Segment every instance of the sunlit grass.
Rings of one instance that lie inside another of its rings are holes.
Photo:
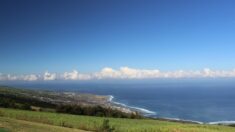
[[[78,129],[94,131],[98,129],[101,126],[104,119],[109,119],[110,123],[110,125],[115,127],[115,131],[120,132],[235,132],[235,128],[231,127],[214,125],[209,125],[189,124],[172,122],[155,120],[147,119],[133,119],[111,118],[96,117],[86,116],[81,116],[75,115],[63,114],[44,112],[39,112],[29,111],[19,110],[0,108],[0,112],[1,116],[6,117],[34,122],[38,122],[51,125],[62,126],[73,128],[78,128]]]

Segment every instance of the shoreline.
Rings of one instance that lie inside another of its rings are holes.
[[[108,100],[111,104],[117,107],[121,107],[125,109],[127,109],[132,112],[138,112],[146,117],[152,115],[156,115],[156,112],[151,111],[143,108],[131,106],[126,105],[126,104],[114,101],[113,102],[114,96],[110,95],[107,97],[109,97]]]
[[[137,112],[146,117],[152,117],[149,115],[156,115],[156,113],[154,112],[143,108],[131,106],[126,105],[126,104],[114,101],[113,102],[114,96],[110,95],[108,97],[108,102],[111,103],[112,107],[118,108],[117,107],[122,110],[124,109],[125,111],[122,112],[132,113],[136,113]]]
[[[199,121],[184,119],[175,118],[163,117],[157,117],[153,115],[156,115],[156,112],[148,110],[143,108],[131,106],[126,105],[126,104],[114,101],[113,102],[114,96],[112,95],[108,95],[108,97],[107,102],[108,100],[109,104],[110,102],[112,107],[117,108],[123,112],[132,113],[138,112],[143,116],[151,119],[167,121],[175,122],[188,123],[199,124],[216,125],[231,125],[235,124],[235,121],[220,121],[204,122]]]

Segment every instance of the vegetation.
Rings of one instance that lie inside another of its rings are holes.
[[[61,113],[66,113],[78,115],[85,115],[94,116],[107,117],[124,118],[141,118],[141,115],[137,114],[139,113],[132,114],[121,112],[121,111],[109,108],[105,108],[100,106],[88,106],[72,105],[61,105],[56,108],[56,112]]]
[[[0,132],[6,132],[10,131],[14,132],[18,131],[31,132],[31,131],[38,132],[50,131],[59,132],[65,132],[69,131],[73,132],[81,132],[81,130],[89,131],[102,132],[234,132],[235,130],[234,125],[229,126],[215,125],[204,125],[194,124],[179,122],[172,122],[160,120],[156,120],[147,118],[143,118],[139,115],[134,113],[130,114],[125,113],[108,107],[102,107],[99,105],[89,104],[83,101],[85,105],[81,105],[72,103],[63,103],[63,101],[68,102],[77,102],[76,98],[78,97],[80,101],[85,100],[89,100],[96,101],[97,99],[102,102],[103,98],[88,95],[81,95],[81,94],[73,96],[73,94],[66,93],[66,94],[47,92],[38,92],[31,90],[17,89],[6,87],[0,87],[0,109]]]
[[[29,98],[19,97],[15,95],[12,95],[0,94],[0,107],[11,108],[22,109],[26,110],[30,110],[32,108],[29,106],[36,106],[46,108],[51,108],[56,107],[56,105],[45,102],[40,101],[35,99]]]
[[[194,124],[182,123],[163,121],[148,119],[135,119],[119,118],[115,118],[84,116],[79,115],[63,114],[47,112],[41,112],[21,110],[2,108],[0,108],[0,115],[5,118],[6,117],[13,119],[23,120],[27,121],[40,123],[52,125],[59,126],[67,127],[71,129],[79,129],[84,130],[95,131],[99,132],[101,130],[110,130],[110,128],[115,128],[110,131],[116,132],[234,132],[235,128],[234,127],[214,125],[206,125]],[[109,121],[105,121],[106,118]]]
[[[80,115],[85,115],[94,116],[107,117],[128,118],[141,118],[141,114],[140,116],[137,112],[135,113],[126,113],[119,110],[113,109],[109,107],[102,107],[98,105],[88,105],[68,104],[57,104],[52,101],[53,102],[49,102],[42,100],[37,99],[39,98],[34,98],[31,96],[35,96],[39,93],[36,93],[32,90],[28,90],[18,89],[7,87],[1,87],[0,85],[0,107],[9,108],[20,109],[25,110],[46,111],[71,114]],[[41,95],[45,97],[50,96],[45,92]]]
[[[64,127],[56,126],[45,124],[33,122],[18,120],[4,117],[0,117],[0,132],[85,132],[87,131],[76,129],[66,128]]]
[[[108,118],[107,120],[106,118],[103,122],[102,127],[101,125],[100,130],[97,131],[104,132],[114,132],[115,128],[110,126]]]
[[[0,94],[0,107],[8,108],[12,108],[26,110],[37,110],[34,108],[38,108],[37,111],[48,111],[48,109],[46,108],[54,109],[55,112],[61,113],[65,113],[79,115],[99,116],[102,117],[109,117],[128,118],[141,118],[141,117],[138,113],[134,114],[130,114],[122,112],[121,111],[109,108],[105,108],[100,106],[91,106],[71,105],[57,105],[57,106],[52,104],[36,100],[30,99],[26,99],[21,97],[13,96],[9,96]]]
[[[231,124],[228,126],[235,127],[235,124]]]

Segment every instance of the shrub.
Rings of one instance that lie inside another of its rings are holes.
[[[4,116],[3,110],[2,112],[0,109],[0,116]]]
[[[60,126],[69,128],[73,128],[73,126],[72,125],[67,123],[68,122],[62,121],[60,125]]]
[[[103,124],[102,125],[98,131],[99,132],[114,132],[115,128],[110,126],[109,121],[110,120],[106,119],[104,121],[103,119]]]

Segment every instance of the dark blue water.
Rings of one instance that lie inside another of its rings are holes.
[[[134,84],[105,84],[95,83],[87,84],[65,83],[38,83],[14,84],[14,86],[22,87],[54,90],[65,91],[77,91],[87,93],[92,93],[102,95],[114,95],[114,101],[123,103],[127,105],[143,108],[157,113],[150,116],[160,117],[175,118],[187,120],[191,120],[204,122],[225,121],[235,121],[235,83],[222,83],[210,82],[182,83],[175,83],[171,83],[141,84],[142,83]]]

